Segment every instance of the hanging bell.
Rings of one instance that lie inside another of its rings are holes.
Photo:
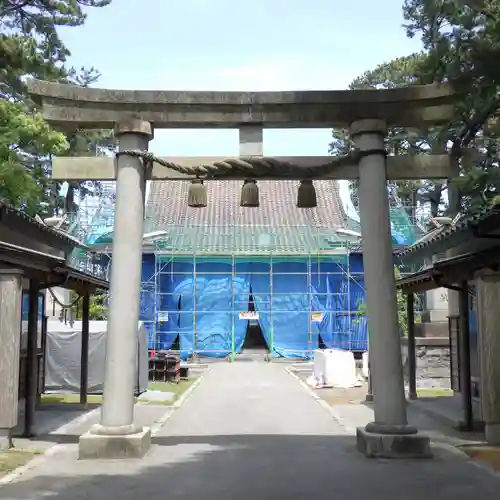
[[[241,192],[241,198],[240,207],[259,207],[259,189],[256,180],[252,179],[248,179],[244,181]]]
[[[188,193],[188,206],[191,207],[202,208],[207,206],[207,195],[206,188],[203,183],[203,180],[199,179],[195,179],[191,181]]]
[[[317,200],[315,187],[312,180],[301,180],[298,188],[297,203],[297,207],[302,208],[313,208],[317,206]]]

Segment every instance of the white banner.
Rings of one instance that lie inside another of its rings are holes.
[[[239,319],[242,320],[257,320],[259,319],[259,315],[258,312],[252,311],[248,311],[244,312],[240,312],[239,315]]]

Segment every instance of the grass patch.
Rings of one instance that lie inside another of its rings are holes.
[[[424,389],[418,389],[417,392],[418,397],[427,397],[429,398],[434,397],[453,396],[454,392],[450,389],[442,388],[426,388]]]
[[[0,453],[0,478],[12,472],[16,469],[26,464],[35,456],[40,453],[35,451],[29,450],[19,450],[13,449],[8,451]]]
[[[56,394],[53,393],[49,394],[41,394],[41,402],[45,404],[76,404],[80,403],[80,398],[79,394],[68,393],[66,394]],[[88,403],[99,404],[102,402],[102,395],[88,395]]]
[[[149,382],[148,389],[154,391],[166,392],[176,394],[173,400],[166,402],[145,402],[141,401],[140,404],[160,404],[168,406],[172,405],[176,400],[192,386],[195,381],[196,381],[197,377],[193,377],[187,380],[182,380],[178,383],[164,382]]]
[[[470,445],[466,445],[459,448],[465,453],[473,460],[484,462],[488,464],[496,470],[500,470],[500,446],[490,446],[486,445],[482,446]]]
[[[178,383],[166,382],[149,382],[148,387],[149,390],[173,393],[175,394],[174,400],[162,402],[154,401],[138,401],[136,397],[136,403],[141,404],[147,404],[169,406],[179,398],[195,381],[198,377],[193,377],[188,380],[182,380]],[[41,395],[41,402],[44,404],[78,404],[80,400],[79,394],[67,393],[62,394],[45,394]],[[93,404],[102,404],[102,395],[88,395],[88,403]]]

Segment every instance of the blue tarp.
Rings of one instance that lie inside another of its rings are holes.
[[[273,259],[271,281],[271,265],[263,259],[252,257],[237,257],[234,263],[231,258],[196,258],[196,277],[193,260],[176,258],[156,264],[154,255],[143,255],[141,303],[141,319],[148,329],[150,349],[168,349],[179,336],[181,355],[184,359],[195,352],[203,356],[224,357],[233,352],[241,352],[249,321],[239,319],[239,312],[247,311],[251,294],[266,344],[273,347],[273,355],[291,358],[307,356],[318,347],[320,335],[327,347],[357,350],[367,349],[367,332],[365,318],[356,312],[364,300],[362,261],[361,255],[350,255],[349,279],[344,257],[323,258],[319,261],[305,257]],[[322,322],[310,322],[311,312],[323,313]]]
[[[22,307],[21,309],[22,321],[28,321],[29,309],[29,291],[23,291],[22,296]],[[44,296],[41,294],[39,294],[38,299],[38,319],[41,319],[45,313],[44,308]]]

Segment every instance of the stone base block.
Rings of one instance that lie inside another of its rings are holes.
[[[0,452],[9,450],[13,447],[12,430],[13,429],[7,428],[0,428]]]
[[[382,434],[369,432],[364,428],[358,426],[356,435],[357,441],[357,449],[368,458],[432,458],[432,454],[430,446],[430,440],[428,436],[417,434]]]
[[[88,432],[79,437],[79,460],[90,459],[116,459],[139,458],[144,457],[151,447],[151,430],[148,428],[143,428],[141,432],[127,435],[99,435]]]
[[[415,333],[416,337],[438,337],[445,338],[449,339],[448,322],[426,322],[422,320],[423,322],[415,325]]]

